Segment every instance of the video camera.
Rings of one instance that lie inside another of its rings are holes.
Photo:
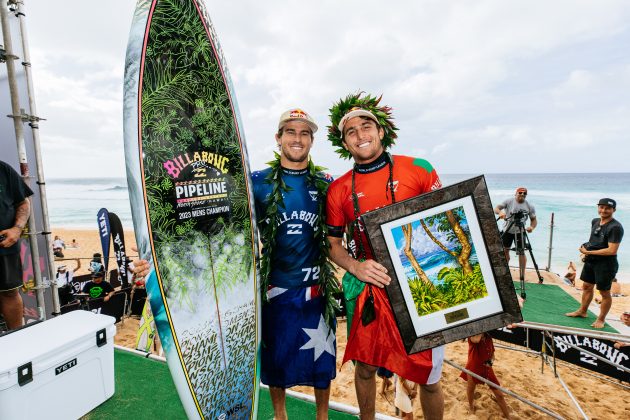
[[[528,211],[523,210],[519,210],[515,212],[512,212],[510,216],[505,220],[507,221],[512,220],[514,225],[518,227],[524,227],[525,222],[529,213]]]

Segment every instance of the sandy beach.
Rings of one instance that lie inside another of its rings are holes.
[[[81,260],[80,270],[74,270],[76,275],[88,274],[89,263],[92,258],[93,254],[97,252],[102,254],[102,248],[98,231],[96,228],[92,229],[78,229],[52,228],[52,237],[58,236],[66,243],[66,249],[63,250],[64,258],[55,258],[55,265],[66,264],[70,270],[78,266],[77,258]],[[133,230],[124,230],[125,244],[128,256],[133,259],[137,258],[137,252],[132,250],[136,248],[135,236]],[[112,247],[110,250],[109,267],[114,267],[116,263]],[[73,239],[77,242],[79,246],[75,248],[69,246]]]
[[[502,345],[512,346],[495,340],[496,351],[494,368],[502,386],[566,418],[576,419],[582,417],[548,365],[542,366],[541,357],[498,347]],[[615,419],[630,418],[630,392],[611,381],[600,379],[577,369],[572,365],[559,362],[558,372],[589,417],[595,419]],[[466,384],[459,376],[460,371],[445,363],[443,370],[442,386],[445,396],[445,419],[483,419],[498,418],[502,415],[488,387],[482,384],[476,388],[476,414],[469,412],[466,396]],[[339,323],[337,336],[338,352],[337,362],[338,372],[331,389],[331,400],[355,406],[356,402],[353,379],[353,367],[351,363],[340,366],[346,343],[346,326],[343,320]],[[94,252],[101,252],[100,240],[96,228],[92,230],[68,229],[53,229],[53,235],[58,235],[68,243],[74,238],[79,242],[80,248],[65,250],[66,259],[83,258],[79,274],[87,274],[87,265]],[[139,320],[129,317],[117,325],[118,332],[115,340],[117,344],[134,348]],[[540,419],[549,417],[510,396],[505,397],[514,418],[528,418]],[[613,304],[608,318],[618,318],[623,311],[630,309],[630,284],[621,283],[623,297],[613,297]],[[457,342],[446,345],[446,358],[462,366],[466,364],[467,346],[466,342]],[[391,388],[385,395],[377,395],[377,412],[396,416],[393,404],[394,394]],[[557,284],[579,300],[581,292],[562,283],[558,277],[551,273],[545,273],[545,282]],[[128,249],[136,245],[132,231],[125,231],[126,245]],[[414,401],[414,413],[417,418],[422,418],[419,401]],[[293,390],[312,394],[312,389],[305,387],[298,387]],[[534,273],[529,273],[527,280],[534,280]],[[377,390],[381,387],[380,379],[377,379]],[[71,269],[74,263],[69,261]],[[110,264],[116,263],[111,259]]]

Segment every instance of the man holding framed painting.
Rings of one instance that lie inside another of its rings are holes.
[[[397,138],[389,107],[379,105],[381,99],[362,93],[355,93],[341,100],[331,108],[331,124],[328,137],[342,158],[355,160],[353,169],[333,182],[329,187],[327,199],[327,220],[331,259],[347,271],[343,283],[350,328],[344,360],[356,360],[355,385],[361,418],[375,418],[375,373],[378,367],[384,367],[421,385],[421,402],[425,419],[439,419],[443,417],[444,404],[440,382],[444,352],[443,345],[410,355],[406,352],[385,288],[392,281],[385,267],[374,260],[361,218],[364,213],[441,187],[440,179],[430,163],[425,160],[389,154],[387,150]],[[344,232],[347,236],[348,251],[343,245]]]

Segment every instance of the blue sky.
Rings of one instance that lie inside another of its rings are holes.
[[[350,162],[337,159],[324,135],[329,106],[337,99],[359,89],[384,96],[383,102],[393,107],[400,138],[393,152],[427,158],[442,173],[555,172],[630,172],[630,34],[630,3],[626,1],[412,1],[403,0],[389,4],[352,0],[341,2],[329,0],[307,3],[244,1],[206,1],[231,72],[253,169],[261,169],[274,151],[273,136],[279,115],[289,107],[300,106],[312,114],[320,127],[313,150],[314,160],[336,174],[349,170]],[[40,126],[46,176],[51,177],[124,176],[122,120],[122,83],[126,44],[135,2],[122,0],[53,2],[46,0],[25,0],[25,7],[38,111],[47,121]],[[59,164],[63,158],[72,163]]]

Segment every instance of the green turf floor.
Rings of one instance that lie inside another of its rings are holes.
[[[145,358],[125,351],[115,350],[115,395],[83,418],[89,420],[132,419],[136,420],[173,419],[186,419],[183,407],[180,401],[166,363]],[[288,417],[292,419],[306,419],[315,418],[315,404],[287,396],[287,407]],[[273,418],[273,412],[268,390],[261,388],[258,411],[258,419],[268,420]],[[330,420],[348,420],[357,418],[350,415],[331,410],[328,415]]]
[[[567,293],[560,287],[556,285],[531,283],[525,283],[526,300],[522,310],[523,316],[525,321],[558,325],[576,328],[596,330],[590,326],[596,319],[596,315],[589,311],[587,318],[574,318],[565,316],[565,313],[574,311],[578,309],[580,304],[576,299]],[[597,329],[597,331],[603,331],[616,333],[619,332],[606,323],[605,329]],[[520,282],[514,282],[516,292],[520,294]]]

